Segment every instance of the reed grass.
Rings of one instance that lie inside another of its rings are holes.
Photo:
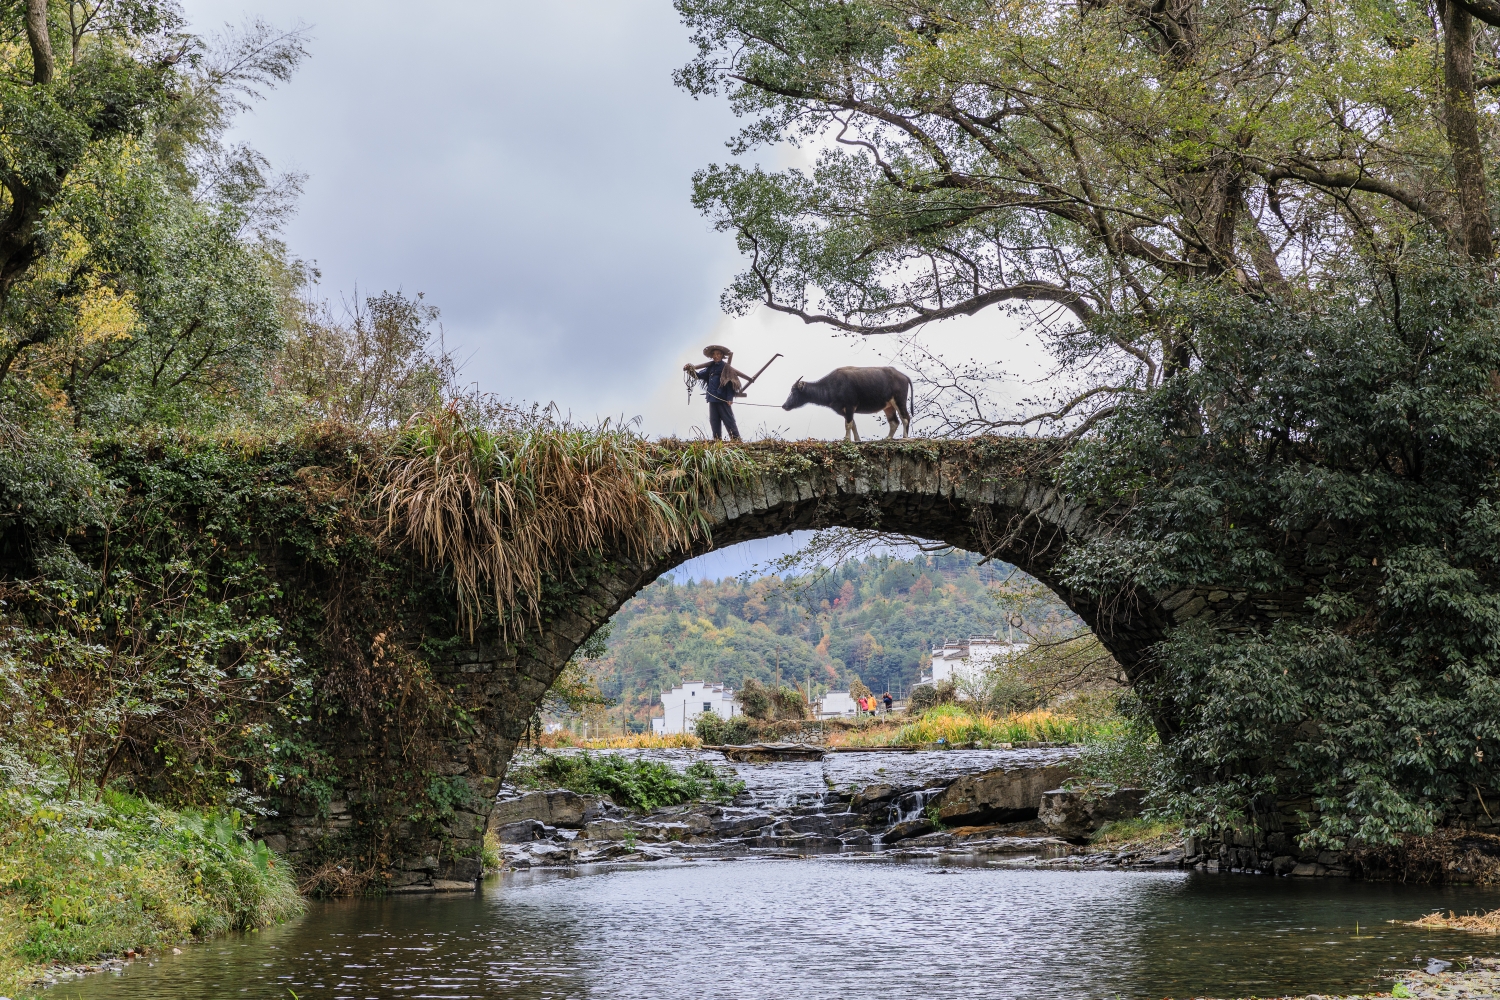
[[[970,710],[959,704],[945,704],[930,708],[917,719],[898,726],[877,724],[831,734],[830,744],[853,746],[989,746],[1004,743],[1032,742],[1083,743],[1111,732],[1121,723],[1115,718],[1086,718],[1040,710],[999,716]]]
[[[580,739],[565,731],[545,734],[538,739],[537,745],[544,748],[581,748],[595,750],[622,749],[700,749],[704,742],[692,733],[666,734],[643,733],[597,739]]]
[[[431,566],[446,566],[452,573],[462,619],[471,634],[491,601],[506,632],[518,627],[518,618],[540,620],[542,583],[548,574],[565,570],[576,555],[612,547],[638,560],[710,537],[703,506],[719,489],[745,476],[751,462],[744,450],[699,442],[657,445],[623,427],[607,422],[591,427],[547,420],[512,426],[483,426],[467,421],[455,406],[436,413],[419,415],[405,429],[380,470],[376,501],[384,522],[384,536],[408,543]]]

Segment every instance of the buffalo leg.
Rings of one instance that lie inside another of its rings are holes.
[[[903,434],[903,438],[909,437],[910,424],[911,418],[905,403],[905,399],[899,397],[892,400],[892,402],[901,419]],[[892,434],[894,434],[894,428],[892,428]]]
[[[858,431],[854,421],[852,412],[844,414],[845,418],[846,430],[845,443],[849,442],[852,434],[853,441],[857,444],[860,440]]]
[[[896,401],[893,399],[885,405],[883,412],[888,424],[888,440],[894,437],[898,426],[897,410]]]

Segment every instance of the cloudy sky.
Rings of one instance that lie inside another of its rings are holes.
[[[293,79],[239,121],[236,137],[259,147],[278,168],[307,173],[305,195],[288,235],[293,251],[319,264],[325,292],[333,300],[353,289],[419,291],[440,308],[448,341],[467,360],[466,375],[485,389],[518,399],[552,401],[578,417],[640,416],[648,434],[688,434],[707,421],[701,395],[690,409],[679,371],[708,342],[728,342],[744,368],[783,352],[748,402],[778,404],[797,375],[816,377],[841,364],[900,363],[900,344],[887,339],[859,342],[767,312],[734,321],[719,312],[718,295],[740,264],[730,235],[715,233],[688,201],[693,170],[730,159],[724,144],[737,125],[724,100],[695,101],[672,85],[670,76],[693,53],[669,0],[576,0],[400,3],[378,0],[185,0],[188,19],[203,34],[259,15],[281,25],[307,24],[311,58]],[[1030,346],[996,315],[926,333],[927,342],[960,358],[978,354],[1028,371]],[[841,420],[828,411],[741,408],[740,423],[747,434],[764,423],[791,436],[841,436]],[[771,150],[762,159],[775,167],[795,163],[796,152]]]
[[[783,353],[745,402],[772,406],[736,407],[745,436],[842,437],[840,417],[811,407],[788,414],[777,407],[796,376],[818,377],[838,365],[903,363],[902,344],[888,339],[856,341],[767,311],[732,320],[718,309],[719,294],[740,265],[731,235],[716,233],[690,206],[690,179],[696,168],[730,159],[724,143],[738,127],[724,100],[696,101],[671,85],[671,73],[693,54],[669,0],[422,0],[184,0],[185,13],[200,34],[261,16],[281,26],[307,25],[311,57],[295,77],[240,120],[232,139],[251,142],[279,168],[308,175],[300,210],[286,233],[292,250],[320,267],[324,294],[335,301],[354,290],[421,292],[440,309],[447,342],[466,361],[465,376],[485,390],[519,400],[553,402],[577,418],[638,417],[646,434],[694,435],[708,424],[701,393],[689,407],[679,368],[712,341],[734,346],[741,369]],[[922,334],[927,346],[958,359],[977,356],[1033,376],[1042,370],[1035,344],[997,315],[953,322]],[[799,152],[784,148],[761,155],[768,166],[797,166]],[[880,433],[873,417],[864,417],[862,434]]]

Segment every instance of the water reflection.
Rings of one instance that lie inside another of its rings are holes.
[[[1442,906],[1461,910],[1500,907],[1500,891],[1356,882],[1159,873],[1013,871],[979,863],[961,866],[888,861],[867,855],[794,860],[737,860],[555,873],[518,873],[490,884],[481,895],[319,902],[296,924],[201,946],[109,976],[55,989],[53,997],[201,1000],[212,998],[506,998],[686,996],[719,998],[936,996],[966,998],[1237,996],[1369,990],[1386,970],[1411,966],[1416,956],[1456,957],[1486,945],[1481,939],[1395,927],[1384,922]]]

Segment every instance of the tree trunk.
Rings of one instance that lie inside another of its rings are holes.
[[[1444,32],[1444,76],[1446,125],[1462,216],[1463,245],[1473,259],[1488,260],[1493,256],[1493,242],[1484,173],[1483,152],[1480,143],[1473,68],[1474,36],[1473,18],[1466,9],[1449,0],[1440,3]]]
[[[26,0],[26,31],[34,62],[34,82],[38,84],[46,84],[51,82],[55,74],[55,63],[50,41],[50,31],[48,23],[48,0]]]

